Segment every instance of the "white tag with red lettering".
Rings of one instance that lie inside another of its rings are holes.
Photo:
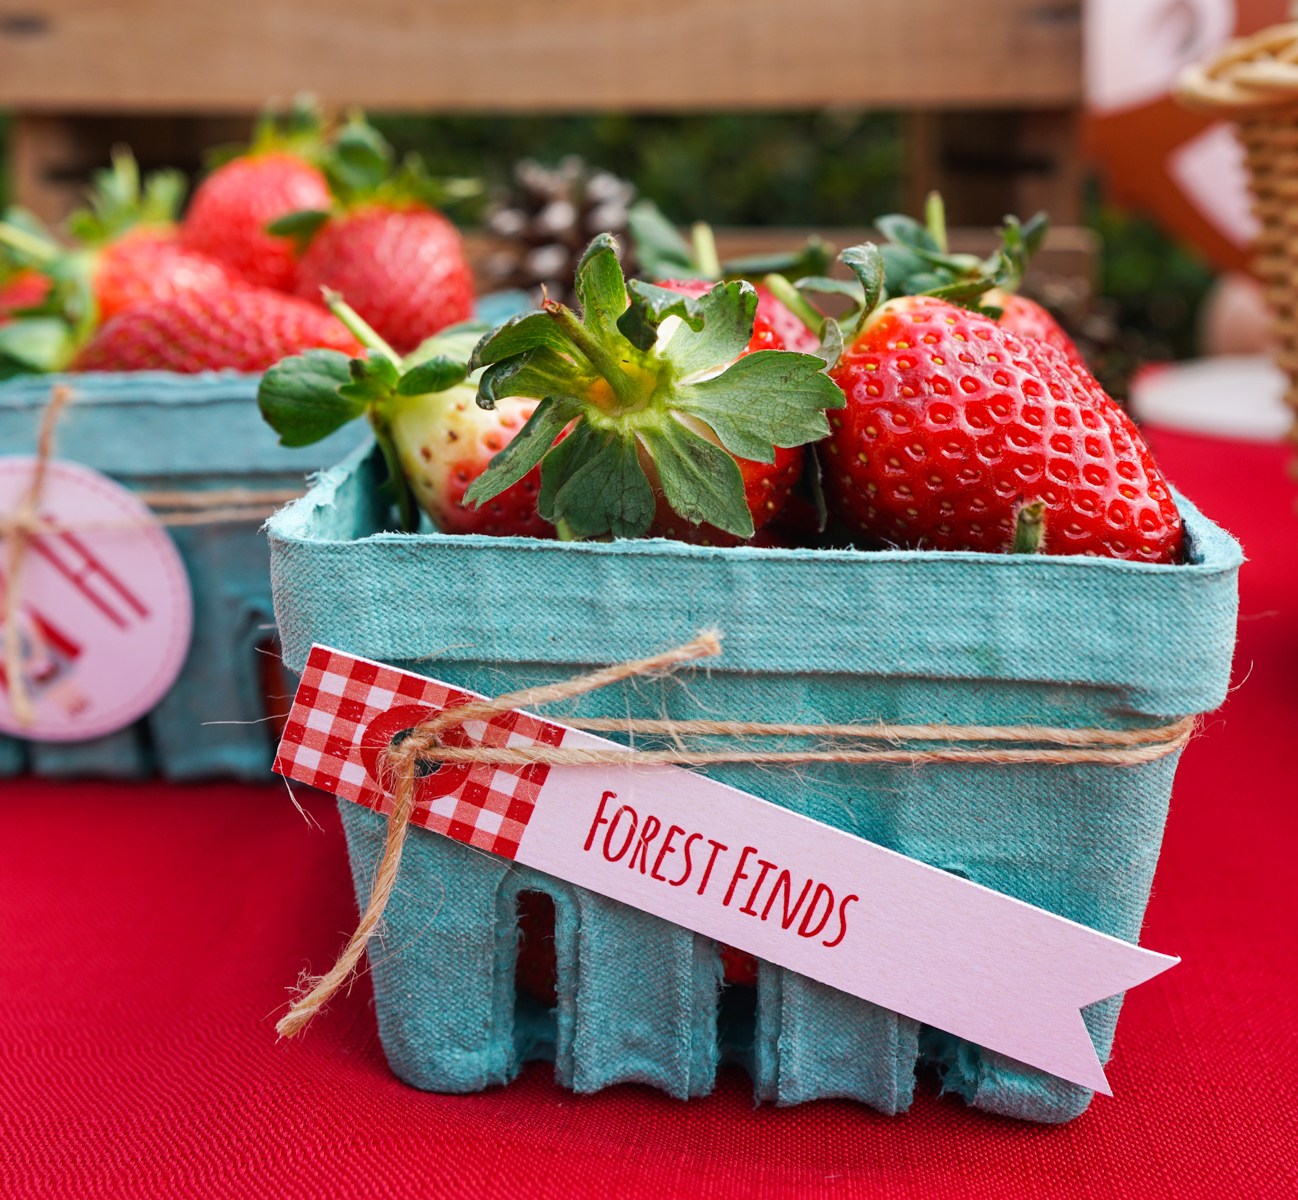
[[[675,766],[500,766],[456,762],[419,779],[413,823],[597,892],[1088,1088],[1111,1094],[1079,1009],[1160,974],[1178,960],[1122,941]],[[312,648],[274,765],[281,774],[387,813],[393,799],[384,784],[386,750],[393,737],[446,707],[482,698],[445,684],[318,645]],[[449,745],[611,747],[613,742],[514,710],[490,721],[469,722],[444,737]]]
[[[4,650],[0,643],[0,731],[27,739],[58,742],[95,738],[122,729],[149,711],[175,683],[189,649],[192,621],[192,597],[187,571],[174,542],[149,508],[130,491],[98,472],[72,461],[49,460],[37,514],[59,529],[29,537],[21,568],[15,622],[26,693],[32,709],[24,721],[10,702]],[[0,512],[12,513],[29,487],[37,460],[30,456],[0,456]],[[9,555],[0,553],[0,605],[8,587]]]

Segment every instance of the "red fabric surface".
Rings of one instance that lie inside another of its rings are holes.
[[[1143,942],[1184,957],[1182,965],[1128,995],[1109,1072],[1114,1091],[1068,1127],[1036,1127],[981,1114],[923,1081],[911,1113],[888,1119],[847,1101],[755,1110],[743,1074],[726,1071],[713,1098],[686,1104],[633,1085],[582,1098],[555,1088],[548,1066],[533,1065],[515,1085],[469,1097],[429,1096],[404,1087],[389,1072],[376,1037],[370,988],[364,978],[299,1040],[277,1043],[272,1026],[300,969],[326,967],[355,920],[342,836],[329,800],[302,797],[322,829],[307,829],[282,788],[4,782],[0,794],[0,1196],[313,1196],[727,1197],[1246,1197],[1298,1195],[1298,1121],[1295,1114],[1295,800],[1293,734],[1298,725],[1298,523],[1282,450],[1159,433],[1154,440],[1170,479],[1242,539],[1251,560],[1245,570],[1235,693],[1184,756]]]

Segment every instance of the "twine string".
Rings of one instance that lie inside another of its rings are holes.
[[[65,384],[55,384],[42,414],[34,466],[30,481],[12,512],[0,513],[0,537],[7,549],[3,613],[3,657],[6,688],[12,713],[22,726],[33,725],[36,715],[24,672],[26,655],[19,623],[22,572],[28,548],[33,539],[65,533],[142,529],[157,524],[172,527],[266,520],[278,505],[302,496],[300,488],[254,489],[241,487],[188,491],[174,490],[136,493],[139,499],[152,508],[179,510],[156,512],[147,519],[102,520],[55,520],[40,515],[39,508],[52,452],[55,426],[64,408],[73,398],[73,389]]]
[[[657,656],[620,664],[562,682],[525,689],[495,698],[443,710],[415,728],[403,741],[389,748],[388,761],[395,774],[394,804],[388,818],[387,835],[367,907],[349,941],[329,972],[312,980],[276,1025],[277,1034],[289,1038],[302,1030],[354,972],[371,937],[375,934],[393,890],[414,805],[415,785],[419,764],[438,744],[442,733],[471,721],[491,719],[516,707],[531,707],[582,694],[635,675],[650,676],[668,671],[681,663],[720,653],[719,635],[707,631],[689,643]]]
[[[415,806],[416,782],[422,763],[465,762],[496,765],[699,765],[733,763],[902,763],[1061,764],[1094,763],[1126,767],[1152,761],[1181,749],[1194,733],[1196,717],[1149,729],[1074,729],[1039,726],[868,725],[796,724],[733,721],[599,718],[564,720],[570,727],[594,731],[667,735],[677,743],[674,749],[638,750],[633,747],[445,746],[440,739],[449,730],[476,721],[486,722],[516,708],[530,709],[586,693],[634,676],[646,677],[667,672],[684,663],[720,654],[720,634],[708,630],[681,647],[649,658],[619,664],[585,675],[439,711],[387,749],[387,767],[391,770],[393,799],[384,846],[366,908],[346,947],[327,974],[304,981],[287,1014],[275,1025],[280,1036],[291,1037],[302,1030],[354,973],[370,939],[376,934],[396,881],[407,831]],[[682,735],[740,738],[767,737],[814,737],[853,740],[856,746],[765,751],[747,746],[691,749],[680,740]],[[904,742],[958,743],[962,741],[1035,743],[1031,747],[963,749],[949,744],[903,749]],[[859,742],[891,742],[891,748],[862,747]]]
[[[62,410],[72,397],[72,389],[63,384],[52,386],[49,400],[43,413],[39,432],[36,461],[32,476],[14,511],[4,525],[2,533],[8,549],[4,610],[4,646],[5,680],[11,708],[20,725],[31,725],[35,719],[35,712],[24,675],[25,657],[18,620],[22,570],[28,545],[41,522],[37,512],[45,481],[55,425]]]

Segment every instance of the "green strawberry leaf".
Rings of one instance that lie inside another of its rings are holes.
[[[336,351],[313,349],[281,360],[264,374],[258,389],[258,404],[263,417],[280,436],[280,444],[291,447],[305,446],[317,442],[365,412],[366,403],[341,395],[341,389],[351,381],[348,356]]]
[[[580,260],[576,271],[574,289],[582,310],[582,324],[589,333],[612,339],[618,331],[618,319],[628,307],[627,290],[619,259],[617,242],[610,234],[604,233],[593,239]]]
[[[1030,259],[1042,248],[1050,223],[1049,215],[1044,211],[1040,211],[1021,226],[1021,236],[1025,260]]]
[[[541,487],[538,497],[538,513],[547,521],[556,525],[559,519],[555,514],[555,498],[580,465],[603,446],[603,435],[595,431],[585,419],[576,422],[569,434],[543,458],[541,470]]]
[[[627,214],[627,225],[641,270],[652,279],[692,279],[703,278],[694,261],[692,247],[651,200],[640,200],[630,208]]]
[[[41,316],[15,319],[0,325],[0,354],[19,364],[28,371],[45,373],[59,370],[66,365],[74,350],[74,339],[67,322],[56,317]]]
[[[756,291],[747,281],[732,281],[719,284],[697,301],[703,317],[703,327],[699,331],[685,323],[678,327],[665,348],[664,355],[673,365],[678,379],[717,369],[734,360],[742,353],[751,337],[758,299]]]
[[[465,493],[464,503],[475,505],[493,497],[519,481],[544,457],[569,421],[580,414],[580,405],[571,397],[549,397],[542,400],[518,434],[491,461],[486,471],[475,479]]]
[[[403,396],[414,396],[443,391],[463,381],[467,374],[464,362],[445,356],[437,356],[422,362],[403,374],[396,385],[396,393]]]
[[[773,273],[783,275],[796,282],[808,276],[823,275],[834,259],[834,246],[813,234],[798,250],[741,256],[722,262],[722,271],[725,278],[741,277],[754,281]]]
[[[653,492],[640,464],[635,435],[622,433],[604,434],[604,444],[575,468],[554,497],[553,509],[558,521],[564,521],[576,538],[591,538],[610,533],[616,537],[640,537],[650,528],[655,507]],[[587,451],[599,441],[597,435],[586,441]]]
[[[475,348],[485,334],[493,328],[486,322],[475,318],[444,328],[424,341],[404,359],[404,367],[408,369],[434,357],[445,357],[467,366]]]
[[[959,281],[953,281],[949,274],[929,271],[921,271],[909,277],[906,283],[906,291],[910,294],[921,294],[936,295],[940,290],[949,286],[959,289],[964,285]]]
[[[875,226],[891,241],[907,247],[941,254],[941,248],[930,230],[913,218],[900,214],[887,214],[876,219]]]
[[[544,399],[552,395],[575,395],[590,387],[596,377],[583,371],[572,360],[556,353],[548,347],[542,346],[528,352],[492,364],[484,370],[478,382],[477,404],[491,410],[497,400],[508,397],[521,397]]]
[[[393,157],[392,148],[378,131],[368,124],[360,113],[353,113],[337,135],[325,167],[326,173],[336,188],[346,196],[350,194],[365,194],[375,191],[387,178]]]
[[[841,295],[851,298],[858,306],[864,301],[864,292],[859,280],[845,280],[822,276],[808,276],[797,280],[794,286],[801,292],[811,292],[820,294]]]
[[[926,264],[911,248],[889,242],[879,248],[885,268],[885,285],[889,295],[897,295],[908,294],[908,280],[914,275],[926,269]]]
[[[683,518],[695,524],[708,523],[741,538],[751,537],[755,530],[745,499],[742,475],[734,457],[672,418],[658,426],[647,426],[639,432],[656,464],[663,492],[672,509]]]
[[[826,370],[832,369],[840,359],[844,346],[844,341],[841,327],[837,321],[831,318],[826,318],[823,326],[820,345],[816,352],[816,357],[821,360]]]
[[[744,356],[721,375],[696,384],[678,387],[672,402],[673,409],[698,418],[712,428],[725,448],[737,457],[768,463],[775,461],[774,447],[794,447],[829,436],[830,429],[823,410],[845,407],[845,395],[825,373],[825,361],[814,355],[765,350]]]
[[[885,291],[885,258],[879,247],[870,242],[848,248],[839,255],[839,259],[853,272],[861,286],[863,295],[860,316],[851,330],[853,336],[878,305]]]
[[[328,221],[331,214],[325,210],[303,210],[288,214],[269,223],[265,231],[273,235],[292,238],[296,244],[300,253],[312,239],[321,227]]]
[[[916,293],[930,296],[959,305],[966,305],[997,285],[1000,279],[997,275],[983,275],[970,279],[960,280],[953,283],[940,283],[935,286]]]
[[[630,305],[617,320],[617,327],[628,340],[640,350],[650,350],[657,340],[661,323],[669,316],[677,316],[697,333],[704,328],[704,312],[696,299],[634,279],[627,287]]]
[[[549,311],[533,311],[519,314],[511,318],[498,328],[485,334],[474,348],[468,363],[469,372],[538,347],[545,346],[562,354],[573,355],[574,348],[570,339]]]
[[[367,358],[352,358],[349,363],[350,381],[338,388],[339,396],[366,405],[379,403],[391,396],[399,381],[398,367],[389,359],[382,355]]]

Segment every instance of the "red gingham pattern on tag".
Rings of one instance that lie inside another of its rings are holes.
[[[388,814],[394,800],[377,776],[383,773],[386,747],[394,735],[421,722],[435,711],[484,698],[411,673],[316,644],[309,655],[275,759],[275,772]],[[549,765],[448,764],[418,780],[412,823],[513,860],[520,840],[549,771]],[[447,744],[503,746],[562,745],[565,729],[522,712],[510,711],[488,722],[472,721],[446,734]]]

